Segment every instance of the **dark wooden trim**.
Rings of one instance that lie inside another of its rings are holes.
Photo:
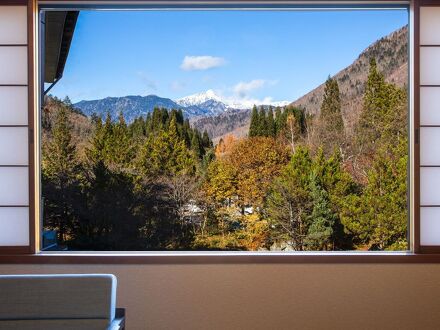
[[[422,84],[424,85],[419,85],[419,87],[440,87],[440,85],[430,85]],[[419,53],[419,50],[418,51]]]
[[[413,89],[414,98],[413,103],[414,109],[414,114],[413,123],[415,131],[414,150],[414,194],[413,192],[414,200],[413,236],[413,250],[416,254],[420,252],[420,139],[418,135],[420,131],[420,65],[419,61],[420,57],[420,37],[419,33],[420,27],[420,4],[419,0],[414,0],[414,38],[413,42],[414,56],[413,62],[414,66],[413,70],[414,80],[413,86],[409,86]]]
[[[420,128],[440,128],[440,125],[419,125]]]
[[[28,85],[26,84],[0,84],[0,87],[28,87]]]
[[[420,205],[420,207],[430,207],[435,208],[436,207],[440,207],[440,205]]]
[[[29,205],[0,205],[0,208],[3,208],[1,207],[6,208],[29,208]]]
[[[0,255],[3,254],[13,255],[22,254],[28,254],[32,253],[30,249],[30,246],[1,246],[0,249]]]
[[[440,254],[440,246],[421,246],[420,249],[421,253],[432,254]]]
[[[26,47],[29,45],[25,44],[0,44],[0,47]]]
[[[34,108],[35,110],[34,79],[34,27],[35,23],[34,19],[34,5],[36,5],[34,0],[28,0],[27,16],[28,18],[27,22],[28,26],[27,25],[28,61],[28,108],[29,144],[28,149],[29,179],[29,235],[30,253],[34,253],[37,251],[36,240],[36,229],[37,227],[35,213],[36,209],[35,204],[36,199],[35,198],[35,153],[34,132],[36,131],[37,125],[35,122]]]
[[[225,255],[220,253],[207,255],[167,255],[165,251],[162,256],[157,254],[153,255],[116,255],[112,254],[104,255],[77,255],[67,254],[63,255],[62,252],[57,255],[44,254],[12,255],[0,255],[0,264],[289,264],[293,263],[304,264],[388,264],[392,263],[396,264],[417,263],[440,263],[440,254],[418,254],[408,253],[397,254],[393,253],[369,254],[358,253],[348,254],[327,253],[317,254],[311,254],[305,253],[293,254],[289,253],[272,255],[270,253],[263,255],[258,255],[250,253],[245,255]]]
[[[1,0],[1,6],[12,6],[23,5],[23,6],[27,5],[27,0]]]
[[[429,6],[436,7],[440,6],[440,2],[437,0],[419,0],[419,5],[422,6]]]
[[[28,127],[28,125],[0,125],[0,128],[11,128],[18,127],[18,128],[22,127],[26,128],[24,127]]]
[[[433,48],[439,47],[440,49],[440,45],[430,45],[424,44],[419,46],[423,48],[424,47],[428,48],[435,47]]]
[[[440,168],[440,165],[420,165],[421,168]]]

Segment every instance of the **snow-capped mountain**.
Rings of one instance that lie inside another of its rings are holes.
[[[211,89],[210,89],[205,92],[198,93],[184,97],[175,101],[178,104],[185,107],[190,106],[199,105],[204,103],[207,101],[211,101],[222,102],[222,99]]]
[[[204,110],[205,113],[202,115],[217,115],[229,110],[230,107],[223,101],[221,97],[216,94],[213,90],[210,89],[205,92],[195,94],[184,97],[174,101],[183,107],[197,107]]]
[[[205,92],[195,94],[184,97],[175,101],[178,104],[185,107],[190,106],[196,106],[201,108],[208,109],[212,112],[212,115],[216,115],[220,114],[225,111],[233,109],[238,110],[250,109],[254,105],[261,106],[259,105],[276,106],[286,106],[291,102],[285,101],[273,102],[269,100],[263,101],[256,100],[252,99],[245,99],[223,98],[218,95],[211,88]]]

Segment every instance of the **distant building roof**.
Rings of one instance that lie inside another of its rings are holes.
[[[64,68],[68,55],[79,12],[77,11],[49,11],[45,13],[45,43],[44,66],[44,81],[48,83],[52,83],[61,78],[63,74]]]

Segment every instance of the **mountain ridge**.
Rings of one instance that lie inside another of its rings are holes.
[[[379,70],[384,74],[386,81],[394,83],[400,87],[404,87],[408,80],[408,30],[407,25],[379,39],[363,50],[353,62],[333,76],[338,82],[341,95],[342,110],[344,123],[347,133],[352,132],[353,128],[359,117],[362,107],[362,96],[365,89],[365,83],[367,79],[370,58],[375,57]],[[202,118],[194,118],[191,123],[197,128],[201,130],[206,129],[215,142],[226,135],[231,134],[238,138],[246,135],[249,129],[250,117],[250,112],[248,111],[247,116],[234,114],[228,117],[227,114],[223,114],[218,117]],[[323,99],[325,82],[324,82],[296,100],[290,103],[291,106],[304,107],[307,113],[315,115],[319,114],[321,104]]]

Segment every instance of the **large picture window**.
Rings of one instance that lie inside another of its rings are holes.
[[[408,9],[403,7],[377,10],[238,10],[74,11],[42,10],[41,71],[43,81],[41,123],[42,249],[74,251],[361,251],[408,250],[408,155]]]

